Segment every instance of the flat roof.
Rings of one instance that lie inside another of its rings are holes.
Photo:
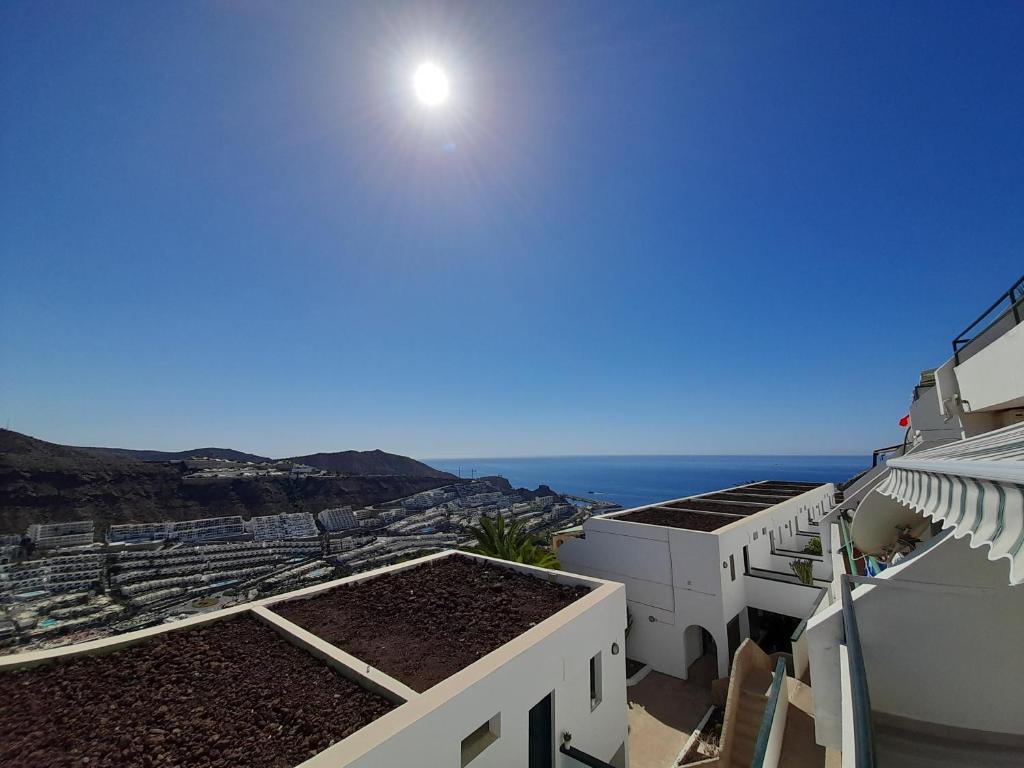
[[[825,484],[787,481],[760,481],[731,488],[654,504],[631,510],[599,516],[593,519],[614,520],[688,530],[711,532],[742,519],[768,509]]]
[[[708,532],[714,531],[743,518],[735,516],[730,516],[654,506],[636,510],[615,519],[629,522]]]
[[[485,560],[461,556],[449,556],[397,571],[385,573],[365,581],[348,583],[304,598],[272,603],[270,610],[351,655],[375,667],[420,693],[454,674],[589,593],[589,587],[553,583]]]
[[[207,760],[228,765],[253,764],[295,766],[394,709],[396,704],[348,679],[324,662],[288,641],[279,632],[247,613],[223,620],[151,636],[140,642],[103,655],[69,655],[53,663],[0,673],[0,699],[12,705],[0,708],[0,764],[63,765],[69,752],[84,763],[103,765],[114,754],[118,764],[139,764],[150,759],[169,765],[207,764]]]

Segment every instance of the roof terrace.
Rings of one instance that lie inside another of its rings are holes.
[[[368,581],[345,584],[307,598],[274,603],[273,612],[394,677],[417,692],[423,692],[590,592],[586,587],[555,584],[481,560],[459,557],[448,557],[405,570],[388,573]]]
[[[822,484],[778,481],[764,481],[734,488],[657,504],[621,513],[615,513],[600,517],[622,521],[696,531],[711,532],[798,496],[820,486]]]
[[[340,675],[335,669],[293,645],[272,628],[249,615],[239,614],[229,619],[162,635],[108,654],[73,656],[54,663],[0,674],[0,700],[18,704],[0,708],[0,763],[6,766],[149,765],[157,764],[201,766],[249,765],[290,766],[299,763],[389,712],[396,704]]]

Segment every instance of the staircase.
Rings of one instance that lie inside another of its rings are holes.
[[[730,768],[749,768],[752,762],[757,738],[762,721],[767,698],[765,694],[750,690],[742,690],[732,733],[732,748],[730,752],[730,760],[726,765]]]
[[[752,640],[746,639],[735,654],[725,710],[721,742],[722,746],[719,764],[724,768],[750,768],[767,701],[767,693],[772,681],[772,660]]]

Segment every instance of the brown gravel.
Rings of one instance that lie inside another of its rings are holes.
[[[343,585],[312,598],[271,605],[273,611],[420,692],[445,679],[587,594],[588,588],[564,586],[465,556],[451,556],[359,583]]]
[[[761,495],[750,493],[726,492],[722,492],[709,495],[703,498],[714,500],[751,502],[768,505],[772,505],[780,503],[787,500],[793,496],[789,495],[782,495],[765,493]]]
[[[663,506],[674,508],[742,515],[750,515],[760,511],[772,505],[763,501],[755,504],[738,504],[723,500],[715,501],[702,497],[698,499],[686,499]]]
[[[760,483],[755,486],[748,486],[749,489],[765,487],[790,490],[806,491],[819,487],[823,484],[821,483],[790,482],[786,481],[765,481],[764,483]]]
[[[683,529],[710,532],[741,519],[740,518],[699,512],[691,512],[684,510],[673,510],[661,508],[645,508],[617,518],[619,520]]]
[[[84,657],[0,675],[0,765],[9,768],[84,768],[172,766],[291,768],[388,712],[395,705],[347,680],[252,617],[244,616],[193,629],[175,631],[108,655]]]

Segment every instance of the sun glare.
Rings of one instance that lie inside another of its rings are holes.
[[[430,107],[435,107],[444,103],[449,95],[449,83],[447,75],[442,69],[432,62],[424,62],[417,67],[413,76],[413,83],[416,95],[421,104]]]

